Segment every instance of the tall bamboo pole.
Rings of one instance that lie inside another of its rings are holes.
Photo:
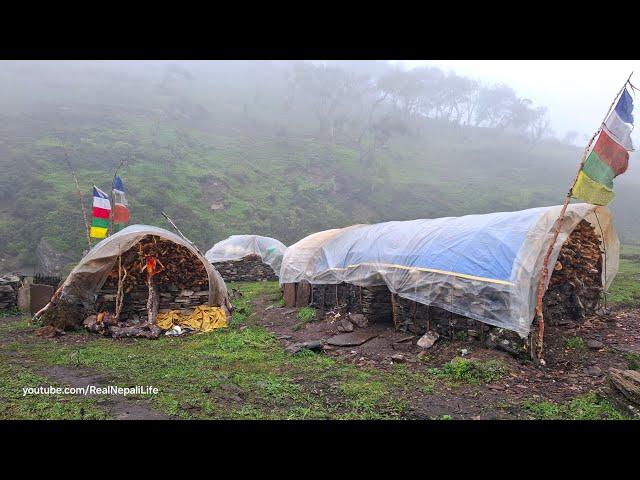
[[[563,224],[566,211],[571,198],[573,189],[586,160],[592,148],[593,143],[602,130],[603,126],[612,110],[629,82],[633,72],[632,72],[615,97],[603,119],[600,126],[591,138],[584,151],[577,171],[570,188],[566,196],[559,216],[556,221],[552,239],[543,260],[543,265],[537,289],[536,307],[535,311],[538,322],[536,351],[531,351],[533,359],[544,365],[544,361],[542,357],[544,348],[544,330],[545,324],[542,309],[542,303],[549,276],[548,263]]]
[[[88,221],[86,208],[83,201],[83,197],[80,189],[78,180],[75,171],[70,162],[68,152],[66,145],[63,145],[64,152],[67,165],[71,171],[75,183],[76,191],[78,196],[82,211],[83,215],[83,219],[85,224],[87,239],[89,248],[92,249],[92,244],[90,234],[90,230]]]

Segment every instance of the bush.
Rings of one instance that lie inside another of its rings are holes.
[[[454,358],[451,362],[444,365],[440,368],[431,369],[430,372],[439,377],[461,382],[474,384],[481,383],[488,383],[501,377],[508,371],[508,367],[502,361],[496,360],[483,361],[460,358]]]
[[[316,312],[314,308],[308,307],[303,307],[298,311],[297,316],[299,322],[295,325],[294,330],[298,330],[304,325],[314,320],[316,316]]]
[[[583,339],[580,337],[574,337],[567,339],[565,343],[566,348],[576,350],[580,350],[584,348],[585,346]]]

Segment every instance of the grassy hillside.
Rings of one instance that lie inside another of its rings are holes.
[[[346,138],[328,138],[315,132],[310,114],[303,109],[282,114],[271,98],[263,98],[254,91],[249,95],[241,84],[227,85],[220,80],[213,88],[197,82],[178,96],[153,93],[162,71],[150,69],[126,79],[108,77],[102,72],[93,88],[68,78],[60,85],[39,82],[36,86],[41,98],[37,103],[26,86],[13,80],[26,77],[35,82],[30,69],[0,68],[0,85],[11,84],[13,89],[2,94],[7,105],[0,122],[0,269],[33,268],[35,247],[43,237],[60,250],[79,255],[86,244],[81,213],[62,145],[67,145],[88,205],[92,183],[107,191],[114,171],[123,157],[131,156],[122,173],[134,222],[168,227],[160,212],[164,209],[202,250],[231,234],[251,233],[273,236],[289,244],[314,231],[357,223],[509,210],[560,203],[579,159],[580,149],[549,140],[533,143],[522,138],[483,128],[465,127],[429,119],[408,134],[394,136],[378,154],[375,163],[363,165],[355,143]],[[632,199],[638,185],[632,181],[620,187],[614,207],[623,241],[639,244],[640,232],[634,219],[640,210]]]

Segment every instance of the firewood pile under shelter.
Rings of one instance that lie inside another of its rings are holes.
[[[224,317],[229,317],[231,306],[224,281],[217,271],[195,247],[184,239],[164,229],[143,225],[132,225],[96,244],[72,271],[55,294],[51,304],[42,315],[43,323],[61,329],[71,329],[83,325],[91,331],[117,337],[139,337],[156,338],[164,328],[158,327],[158,317],[185,318],[193,314],[208,317],[217,307]]]
[[[283,256],[287,248],[284,244],[273,238],[255,235],[233,235],[224,240],[217,243],[206,253],[206,257],[226,281],[277,281]]]
[[[322,311],[340,309],[363,314],[372,322],[389,322],[398,329],[418,334],[430,330],[451,335],[457,330],[472,336],[484,337],[496,327],[510,331],[523,339],[529,335],[535,314],[536,290],[543,262],[561,206],[553,206],[511,212],[359,225],[312,234],[289,247],[283,258],[280,279],[287,307],[312,305]],[[608,208],[586,204],[571,204],[549,262],[552,273],[544,299],[545,316],[552,322],[564,319],[577,320],[595,309],[618,271],[619,243]]]

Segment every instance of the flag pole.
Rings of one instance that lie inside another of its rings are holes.
[[[615,97],[603,119],[600,126],[590,139],[584,151],[577,171],[570,188],[566,196],[561,210],[559,216],[555,222],[555,226],[552,239],[544,257],[542,269],[537,289],[537,294],[535,312],[538,323],[536,337],[536,348],[531,347],[531,355],[533,359],[544,365],[545,363],[542,357],[544,348],[544,318],[542,308],[543,297],[545,292],[549,275],[548,263],[563,224],[566,211],[570,202],[575,184],[590,152],[594,141],[602,130],[603,126],[616,103],[629,83],[633,72],[631,73]]]
[[[92,244],[90,234],[89,224],[87,219],[87,215],[86,208],[83,201],[83,197],[80,189],[78,180],[75,171],[72,166],[69,159],[68,151],[66,145],[63,145],[64,152],[67,165],[71,171],[75,183],[76,191],[78,196],[82,211],[86,230],[85,230],[87,237],[88,245],[91,250]]]
[[[112,180],[112,184],[110,192],[110,198],[112,207],[110,215],[110,226],[109,230],[113,233],[114,224],[113,219],[114,221],[115,199],[113,193],[113,186],[119,170],[122,168],[126,160],[122,158],[119,165],[116,169]]]

